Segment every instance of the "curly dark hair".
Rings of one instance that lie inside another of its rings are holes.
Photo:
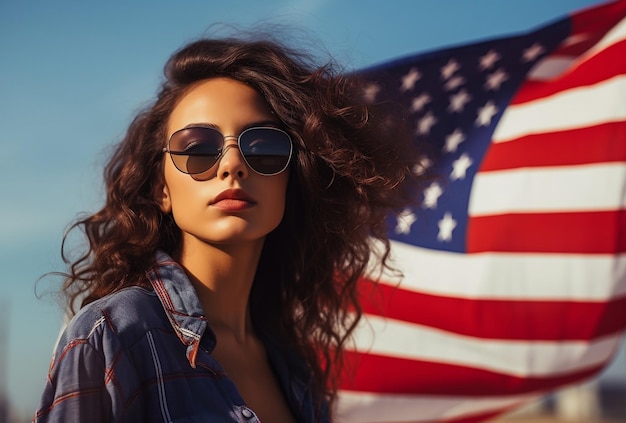
[[[149,286],[145,273],[152,266],[156,249],[172,253],[180,243],[180,233],[171,216],[163,213],[155,194],[163,182],[164,147],[168,117],[178,100],[198,81],[216,77],[228,77],[248,84],[261,94],[294,140],[295,150],[287,191],[286,209],[282,222],[266,239],[250,297],[250,310],[255,325],[272,331],[301,354],[314,376],[314,391],[320,404],[334,401],[341,362],[341,353],[361,316],[356,284],[372,262],[376,243],[376,261],[387,267],[389,251],[386,220],[390,211],[399,210],[414,200],[416,177],[412,171],[417,155],[406,130],[401,111],[382,104],[367,104],[362,95],[363,87],[356,75],[338,71],[336,64],[314,65],[311,57],[271,39],[254,40],[226,38],[194,41],[175,53],[165,65],[165,79],[155,102],[135,117],[122,141],[116,146],[105,168],[106,201],[101,210],[75,222],[71,228],[82,228],[89,244],[74,260],[68,258],[64,239],[63,257],[69,267],[63,288],[71,313],[79,302],[83,306],[106,295],[132,285]]]

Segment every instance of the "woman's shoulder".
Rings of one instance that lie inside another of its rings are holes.
[[[60,343],[70,343],[76,340],[86,340],[101,336],[106,332],[129,342],[153,328],[161,326],[167,321],[163,308],[154,291],[142,287],[134,286],[117,291],[84,306],[67,324],[60,339]]]

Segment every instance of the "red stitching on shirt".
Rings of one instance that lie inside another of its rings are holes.
[[[63,360],[64,357],[68,354],[70,350],[76,346],[85,344],[89,343],[87,339],[73,339],[72,341],[68,343],[59,356],[55,361],[55,365]]]
[[[105,385],[110,382],[115,388],[121,398],[124,398],[123,392],[122,388],[117,379],[115,375],[115,369],[116,365],[122,354],[122,351],[118,351],[114,357],[112,361],[110,367],[105,368],[105,376],[104,381]]]
[[[50,406],[47,410],[41,410],[35,414],[37,419],[47,414],[51,411],[58,405],[67,400],[68,400],[86,395],[97,394],[102,391],[102,388],[93,388],[89,389],[84,390],[71,392],[58,397]]]
[[[99,309],[99,310],[103,316],[106,323],[109,328],[113,333],[117,334],[117,332],[108,314],[107,310],[103,309]]]
[[[149,272],[149,278],[151,282],[153,287],[161,299],[167,303],[167,310],[175,310],[172,302],[160,276],[153,271]]]

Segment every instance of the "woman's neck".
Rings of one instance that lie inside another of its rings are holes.
[[[249,297],[261,252],[263,245],[263,239],[232,245],[222,245],[208,244],[200,240],[187,238],[183,240],[182,246],[176,258],[186,271],[195,288],[209,325],[215,332],[226,333],[233,337],[241,343],[245,343],[247,336],[253,333],[248,307]]]

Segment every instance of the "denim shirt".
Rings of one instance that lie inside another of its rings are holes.
[[[34,418],[34,422],[174,422],[178,423],[205,422],[260,422],[253,410],[247,406],[234,384],[211,354],[216,344],[215,336],[208,326],[194,288],[182,268],[165,253],[158,251],[156,263],[147,274],[153,290],[137,287],[125,288],[85,306],[67,325],[57,345],[39,408]],[[293,414],[298,422],[312,422],[316,420],[310,389],[310,376],[296,357],[264,338],[264,343],[270,363]],[[328,421],[328,416],[321,416],[320,421]]]

